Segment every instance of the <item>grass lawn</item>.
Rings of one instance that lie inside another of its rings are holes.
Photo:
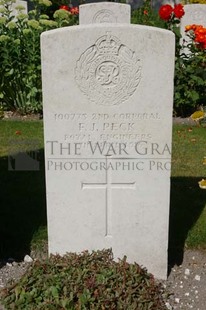
[[[206,165],[203,165],[203,161],[204,155],[206,158],[206,128],[200,127],[195,127],[183,126],[175,125],[173,129],[173,134],[172,157],[172,177],[199,177],[204,176],[206,179]]]
[[[29,252],[31,247],[36,247],[40,246],[42,241],[46,240],[46,204],[43,141],[43,121],[0,121],[0,169],[1,173],[0,184],[1,191],[0,200],[0,256],[13,257],[11,256],[22,258],[22,256]],[[206,248],[206,190],[199,189],[198,181],[205,177],[206,179],[206,165],[203,165],[203,159],[206,154],[206,128],[175,125],[173,129],[172,174],[171,183],[170,238],[169,244],[170,250],[170,255],[177,257],[183,251],[184,247]],[[35,152],[40,163],[39,170],[35,171],[16,171],[11,160],[22,148],[29,152]],[[7,164],[10,163],[9,169]]]

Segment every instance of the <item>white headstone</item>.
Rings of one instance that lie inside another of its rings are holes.
[[[67,252],[112,248],[115,259],[127,256],[129,262],[136,262],[145,266],[158,278],[166,279],[167,273],[168,226],[169,217],[171,144],[173,89],[174,54],[175,41],[173,32],[152,27],[115,23],[103,23],[68,27],[43,33],[41,38],[45,145],[46,176],[49,252],[63,254]]]
[[[184,39],[185,42],[189,42],[190,40],[188,36],[186,35],[185,30],[185,26],[195,24],[200,25],[204,25],[202,26],[206,27],[206,5],[204,4],[189,4],[184,6],[185,15],[182,17],[181,22],[181,36],[182,34],[181,45]],[[184,52],[186,52],[188,54],[189,52],[185,47]]]
[[[79,23],[81,24],[102,23],[130,23],[130,15],[131,9],[130,5],[120,4],[115,3],[111,2],[101,2],[99,3],[93,3],[79,6],[80,11],[79,18]]]

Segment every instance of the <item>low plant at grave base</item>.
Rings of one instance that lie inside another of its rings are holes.
[[[101,251],[93,252],[91,254],[86,251],[80,254],[71,253],[62,257],[58,256],[51,256],[51,258],[41,263],[37,260],[26,276],[21,279],[19,283],[9,288],[4,290],[1,294],[3,298],[3,304],[9,309],[26,309],[30,310],[65,309],[76,310],[101,309],[124,309],[131,310],[135,309],[144,310],[167,310],[162,297],[163,290],[160,284],[155,283],[153,276],[149,274],[136,263],[132,264],[127,263],[126,258],[118,262],[114,262],[111,250],[105,250]]]
[[[41,69],[40,62],[40,34],[44,31],[77,23],[77,12],[73,13],[62,9],[58,10],[54,13],[53,20],[50,19],[48,15],[42,14],[44,8],[49,7],[52,3],[48,0],[34,0],[34,9],[27,14],[24,14],[22,6],[16,6],[17,14],[16,18],[13,16],[11,7],[12,3],[15,3],[15,0],[0,0],[0,14],[1,12],[0,21],[0,104],[5,108],[3,109],[17,110],[22,113],[38,112],[42,111]]]

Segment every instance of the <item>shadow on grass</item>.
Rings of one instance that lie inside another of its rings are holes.
[[[17,260],[23,258],[25,254],[30,254],[30,245],[34,232],[41,226],[46,224],[46,204],[45,183],[44,160],[44,155],[43,150],[39,150],[35,153],[38,153],[39,170],[33,171],[19,171],[15,170],[15,166],[9,158],[9,165],[12,170],[8,170],[8,157],[0,157],[0,169],[1,173],[0,180],[0,257],[5,259],[11,257],[15,258]],[[15,154],[17,157],[22,155],[20,153],[19,154]]]
[[[206,202],[206,191],[199,188],[198,183],[202,178],[200,177],[196,178],[188,177],[173,177],[171,180],[171,187],[170,210],[170,218],[169,241],[169,271],[175,264],[180,265],[183,260],[184,248],[186,239],[189,231],[197,221],[205,206]]]

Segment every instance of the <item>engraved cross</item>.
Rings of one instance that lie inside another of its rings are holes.
[[[120,182],[116,183],[111,181],[111,174],[108,174],[107,168],[106,170],[106,178],[105,182],[101,182],[97,183],[98,182],[88,183],[83,183],[82,181],[82,189],[104,189],[105,191],[105,237],[110,237],[112,236],[111,232],[112,222],[112,190],[115,189],[130,189],[135,190],[136,188],[136,182],[124,183]],[[107,157],[106,159],[106,167],[107,165]]]

